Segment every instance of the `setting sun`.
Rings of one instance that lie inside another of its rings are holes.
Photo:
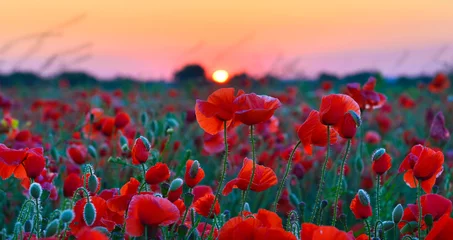
[[[223,70],[217,70],[213,73],[212,77],[213,81],[214,81],[218,83],[225,83],[228,79],[229,75],[227,71]]]

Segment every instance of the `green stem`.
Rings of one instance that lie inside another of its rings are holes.
[[[145,235],[145,240],[148,240],[148,227],[149,226],[145,225],[145,230],[144,237]]]
[[[283,190],[287,177],[291,169],[292,165],[292,160],[295,152],[298,147],[301,143],[299,140],[293,149],[289,157],[284,175],[280,183],[277,193],[272,209],[273,212],[276,212],[277,208],[277,205]]]
[[[314,222],[317,212],[318,207],[320,203],[320,199],[322,195],[324,184],[325,178],[324,180],[325,174],[325,173],[329,157],[330,145],[330,126],[327,126],[327,149],[324,162],[322,167],[321,174],[321,178],[320,183],[319,183],[314,205],[312,214],[310,222],[313,223],[315,223]]]
[[[377,175],[376,180],[376,213],[377,221],[380,221],[380,175]]]
[[[256,155],[255,150],[254,131],[254,126],[252,125],[250,125],[250,135],[252,151],[252,162],[253,160],[252,171],[251,176],[246,190],[244,193],[244,194],[243,200],[241,204],[241,208],[240,215],[243,212],[245,203],[247,200],[248,192],[249,192],[252,185],[255,174],[256,166]]]
[[[366,218],[364,221],[366,228],[367,233],[369,240],[371,240],[371,231],[370,226]]]
[[[213,203],[210,208],[208,216],[211,216],[214,209],[215,204],[219,198],[221,192],[222,186],[223,188],[223,183],[225,179],[228,161],[228,150],[227,131],[227,123],[228,122],[224,121],[224,151],[223,166],[221,175],[219,180],[219,184],[217,189]],[[206,228],[207,224],[205,224],[203,228],[202,235],[203,236],[206,230]]]
[[[419,213],[418,222],[418,237],[420,240],[422,239],[421,232],[422,214],[421,197],[421,182],[419,179],[417,186],[417,191],[418,209]]]
[[[335,226],[337,217],[338,203],[339,198],[341,193],[342,188],[342,184],[344,172],[345,163],[347,159],[350,150],[351,144],[351,140],[350,138],[347,142],[346,152],[345,152],[341,165],[340,174],[338,178],[336,190],[336,195],[334,205],[334,212],[332,222],[332,226]]]

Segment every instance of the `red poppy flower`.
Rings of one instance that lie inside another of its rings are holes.
[[[87,148],[82,144],[72,144],[66,149],[66,153],[69,158],[74,162],[80,165],[86,163],[88,154]]]
[[[108,224],[108,215],[106,203],[104,199],[97,196],[90,197],[90,201],[94,206],[96,210],[96,217],[94,223],[89,227],[93,227],[100,226],[105,227],[111,231],[115,225]],[[87,226],[85,222],[83,214],[85,205],[87,204],[87,200],[85,196],[83,198],[77,201],[73,209],[75,214],[74,220],[71,222],[70,227],[72,234],[76,234],[82,229]]]
[[[218,201],[216,201],[214,208],[210,216],[208,216],[210,211],[210,209],[214,201],[215,197],[213,194],[207,194],[202,197],[198,199],[194,202],[193,206],[196,212],[201,215],[207,218],[213,218],[217,215],[220,214],[220,206]]]
[[[403,108],[407,109],[411,109],[415,107],[416,105],[415,101],[409,96],[408,95],[403,93],[403,94],[400,95],[399,99],[399,103]]]
[[[310,223],[303,223],[301,226],[301,231],[300,233],[301,239],[312,240],[316,240],[320,239],[327,240],[354,240],[355,238],[351,235],[336,228],[331,226],[318,226],[314,224]]]
[[[98,231],[90,228],[89,227],[85,227],[79,231],[76,237],[77,237],[78,240],[90,240],[94,239],[99,240],[108,240],[109,238],[105,235]]]
[[[105,117],[103,121],[102,120],[102,125],[101,129],[102,133],[106,136],[110,136],[114,133],[115,127],[115,118],[111,117]]]
[[[370,130],[371,131],[367,131],[365,135],[365,142],[369,144],[377,144],[381,142],[381,137],[378,132]]]
[[[442,216],[447,215],[449,216],[452,210],[452,202],[444,197],[440,195],[434,194],[426,194],[421,197],[422,219],[421,229],[423,230],[427,228],[426,224],[424,220],[425,215],[431,214],[434,222],[438,221]],[[408,222],[414,221],[418,222],[419,214],[418,204],[408,204],[406,209],[404,211],[402,219],[398,225],[401,230]],[[418,229],[413,229],[415,232]]]
[[[170,171],[167,165],[163,163],[158,162],[158,163],[147,170],[145,177],[146,182],[151,185],[158,184],[159,184],[167,180],[170,176]]]
[[[235,101],[236,97],[242,95],[244,92],[240,89],[235,97],[235,92],[234,88],[222,88],[215,91],[208,97],[207,101],[197,99],[195,107],[195,112],[197,121],[202,129],[209,134],[213,135],[219,132],[223,131],[224,125],[224,121],[228,122],[227,123],[227,128],[231,125],[235,126],[241,123],[234,121],[235,116],[233,106],[233,102]]]
[[[438,73],[428,86],[428,90],[433,93],[440,93],[450,88],[450,81],[446,75],[442,73]]]
[[[372,209],[371,209],[369,196],[364,190],[360,189],[351,202],[350,207],[351,210],[356,218],[357,219],[365,219],[371,216],[372,216]]]
[[[121,215],[123,215],[128,207],[129,203],[131,200],[133,196],[137,194],[139,189],[140,183],[139,181],[132,177],[131,177],[129,181],[125,184],[124,184],[120,190],[120,195],[114,196],[107,201],[107,206],[109,210],[117,213]]]
[[[202,197],[207,194],[213,194],[213,191],[211,187],[210,186],[202,185],[197,185],[199,186],[195,186],[192,190],[193,195],[194,193],[194,197],[193,202],[198,201],[196,200]]]
[[[194,161],[189,159],[186,163],[186,169],[185,173],[184,180],[187,186],[188,186],[191,188],[195,187],[204,177],[205,175],[204,171],[198,164],[196,168],[192,169],[192,168]]]
[[[50,172],[45,168],[44,168],[39,176],[38,176],[34,178],[34,182],[36,182],[40,184],[43,190],[45,190],[49,192],[49,199],[53,200],[57,200],[58,198],[58,192],[56,187],[53,183],[54,178],[58,175],[56,173]],[[21,185],[28,191],[31,184],[30,178],[23,178],[21,181]]]
[[[123,112],[119,112],[115,117],[114,124],[117,129],[122,129],[127,125],[128,125],[130,121],[130,117],[127,113]]]
[[[387,99],[386,96],[381,93],[378,93],[374,91],[376,84],[376,78],[372,77],[364,84],[362,90],[359,83],[353,83],[347,84],[347,88],[351,97],[357,102],[362,110],[369,109],[376,109],[382,107],[385,103]]]
[[[256,164],[255,174],[251,185],[250,190],[257,192],[264,191],[273,186],[277,184],[278,181],[276,175],[272,169],[261,165]],[[222,193],[224,195],[228,195],[234,188],[238,188],[244,191],[247,189],[252,173],[253,161],[247,158],[245,158],[243,162],[243,166],[239,172],[238,177],[228,182],[225,186]]]
[[[374,173],[378,175],[382,175],[390,169],[392,165],[391,164],[392,159],[389,154],[385,153],[379,155],[376,155],[377,152],[374,153],[372,158],[373,160],[372,165],[372,169]]]
[[[430,128],[430,138],[436,142],[445,142],[449,140],[450,138],[450,133],[448,129],[446,128],[445,123],[445,118],[442,112],[438,112],[434,117]]]
[[[308,117],[305,121],[299,128],[297,132],[300,141],[301,141],[303,146],[306,153],[310,155],[312,154],[312,145],[323,147],[327,146],[327,126],[322,124],[319,116],[319,112],[315,110],[312,110]],[[337,139],[337,133],[334,129],[330,129],[330,143],[332,144],[336,143]]]
[[[237,120],[247,125],[253,125],[264,122],[270,119],[273,115],[276,109],[278,109],[281,105],[280,101],[276,98],[264,95],[257,95],[254,93],[249,94],[244,94],[238,97],[234,100],[235,112]]]
[[[426,240],[438,240],[449,239],[452,235],[453,237],[453,218],[447,215],[444,215],[444,216],[440,218],[440,220],[435,223],[433,227],[429,232],[425,239]]]
[[[239,216],[232,218],[226,222],[220,230],[219,235],[219,240],[226,240],[233,239],[238,240],[261,239],[287,239],[294,240],[297,238],[292,234],[284,230],[282,224],[280,217],[275,213],[264,209],[260,209],[257,214],[250,215],[245,218]]]
[[[16,178],[21,179],[28,177],[29,178],[35,178],[40,175],[45,166],[45,160],[43,154],[43,149],[41,148],[24,149],[18,150],[8,148],[4,144],[0,144],[0,175],[2,179],[6,179],[10,177],[13,173]]]
[[[167,226],[174,223],[178,221],[180,217],[180,213],[177,207],[172,203],[168,200],[164,198],[156,197],[150,194],[144,194],[142,195],[135,195],[132,199],[129,205],[128,211],[128,215],[126,219],[126,232],[131,236],[136,236],[134,237],[142,236],[144,232],[146,226],[153,228],[161,226]]]
[[[63,192],[65,197],[69,198],[73,197],[75,191],[80,187],[82,187],[83,183],[83,182],[79,175],[75,173],[71,173],[66,177],[64,181]]]
[[[411,151],[406,157],[401,164],[399,168],[399,173],[405,172],[404,176],[404,180],[408,186],[415,189],[419,181],[420,181],[421,186],[426,193],[430,193],[432,188],[436,182],[436,178],[443,172],[444,154],[440,151],[436,151],[428,147],[420,145],[416,145],[411,148]]]
[[[146,162],[148,160],[149,154],[149,148],[150,148],[149,144],[144,142],[145,140],[144,141],[141,137],[136,139],[133,146],[131,151],[132,159],[132,163],[135,165],[141,164]]]
[[[322,124],[327,125],[333,126],[342,137],[347,138],[351,138],[355,135],[356,129],[360,124],[360,114],[361,114],[359,105],[350,97],[346,95],[342,94],[332,94],[322,98],[321,102],[320,111],[320,119]]]

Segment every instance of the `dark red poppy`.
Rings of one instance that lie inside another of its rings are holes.
[[[150,194],[144,194],[142,195],[135,195],[132,199],[129,205],[127,218],[126,219],[126,232],[131,236],[138,237],[144,235],[145,226],[152,228],[156,228],[160,226],[167,226],[171,224],[175,223],[179,220],[180,216],[180,212],[176,206],[168,200],[164,198],[156,197]]]
[[[88,156],[88,151],[84,144],[72,144],[66,149],[66,153],[69,158],[74,162],[80,165],[86,163]]]
[[[404,176],[404,180],[408,186],[412,188],[416,188],[419,181],[420,181],[421,186],[426,193],[430,193],[437,179],[443,171],[444,156],[441,151],[437,151],[425,146],[421,145],[416,145],[411,148],[411,152],[407,155],[401,164],[399,168],[399,173],[405,172]]]
[[[371,216],[372,216],[372,210],[371,208],[369,195],[363,190],[360,189],[351,202],[350,207],[350,208],[354,215],[357,219],[365,219]]]
[[[436,194],[426,194],[421,197],[421,206],[422,210],[421,229],[423,230],[427,228],[425,221],[425,217],[427,214],[431,214],[434,222],[438,221],[441,217],[445,215],[449,216],[452,210],[452,202],[444,197],[440,195]],[[414,221],[418,222],[419,217],[419,213],[418,204],[408,204],[406,209],[405,209],[403,214],[402,219],[398,225],[401,230],[408,222]],[[412,230],[415,232],[418,229],[416,228]]]
[[[249,94],[244,94],[237,97],[234,101],[234,107],[237,120],[247,125],[253,125],[264,122],[270,119],[273,115],[276,109],[278,109],[281,105],[280,101],[276,98],[264,95],[257,95],[254,93]]]
[[[387,99],[385,95],[374,91],[376,84],[376,79],[372,76],[363,86],[363,88],[361,88],[359,83],[353,83],[347,84],[347,88],[351,97],[357,102],[362,110],[367,110],[376,109],[382,107],[385,103]]]
[[[301,231],[300,233],[301,239],[312,240],[316,240],[320,239],[327,240],[353,240],[355,239],[353,235],[349,234],[331,226],[318,226],[314,224],[310,223],[303,223],[301,226]]]
[[[120,190],[120,195],[114,196],[107,201],[107,206],[109,210],[117,213],[121,215],[123,215],[128,207],[129,203],[131,200],[133,196],[137,194],[139,189],[140,183],[139,181],[132,177],[131,177],[129,181],[125,184],[124,184]]]
[[[73,173],[71,173],[66,177],[64,181],[63,190],[64,196],[68,198],[72,198],[74,194],[75,191],[80,187],[82,187],[83,183],[82,179],[80,178],[79,174]]]
[[[453,218],[447,215],[445,215],[439,219],[439,221],[435,222],[433,227],[429,232],[426,237],[425,240],[438,240],[449,239],[452,235],[453,237]]]
[[[244,218],[241,216],[239,216],[232,218],[225,223],[220,230],[219,235],[219,240],[226,240],[233,239],[237,240],[260,239],[283,239],[296,240],[296,237],[292,233],[285,231],[282,225],[282,221],[279,216],[275,213],[264,209],[260,209],[257,214],[250,215]]]
[[[186,169],[184,177],[184,181],[188,187],[189,186],[191,188],[195,187],[204,177],[205,175],[204,171],[197,163],[196,167],[192,168],[194,163],[194,161],[189,159],[186,163]]]
[[[356,129],[359,124],[361,114],[359,105],[352,98],[347,95],[341,94],[332,94],[322,98],[321,102],[320,111],[320,119],[322,124],[327,125],[333,126],[341,136],[347,138],[351,138],[355,133]]]
[[[365,142],[369,144],[377,144],[381,142],[381,137],[379,133],[375,131],[370,130],[365,133]]]
[[[256,164],[255,174],[251,185],[250,190],[257,192],[264,191],[273,186],[277,184],[278,181],[276,175],[272,169],[261,165]],[[228,182],[225,186],[222,193],[224,195],[228,195],[234,188],[238,188],[244,191],[247,189],[252,173],[253,161],[247,158],[245,158],[243,162],[243,166],[239,172],[238,177]]]
[[[445,118],[442,112],[438,112],[434,117],[430,128],[430,138],[435,142],[440,143],[448,141],[450,138],[450,133],[448,129],[446,128],[445,123]]]
[[[377,155],[378,152],[375,152],[372,157],[373,160],[372,165],[372,169],[374,173],[378,175],[382,175],[390,169],[392,165],[391,164],[392,159],[390,155],[386,153],[385,154],[385,149],[383,154],[378,153],[380,154]]]
[[[149,147],[150,149],[149,143],[145,143],[146,139],[145,141],[142,137],[136,139],[133,146],[131,151],[132,159],[132,163],[135,165],[141,164],[145,163],[148,159],[149,155]]]
[[[428,90],[433,93],[440,93],[445,91],[450,88],[450,81],[448,78],[448,76],[442,73],[438,73],[430,83],[428,86]]]
[[[130,117],[127,113],[123,112],[119,112],[121,113],[116,114],[114,122],[115,127],[118,129],[122,129],[127,125],[128,125],[130,121]]]
[[[235,101],[236,97],[241,95],[244,93],[241,89],[235,96],[235,88],[222,88],[215,91],[208,97],[207,101],[197,99],[195,107],[195,112],[197,121],[202,129],[209,134],[213,135],[219,132],[223,131],[225,120],[227,123],[227,128],[231,125],[235,126],[241,123],[234,121],[235,115],[233,107],[234,107],[233,102]]]
[[[310,155],[312,154],[312,145],[317,146],[323,147],[327,146],[327,126],[322,124],[320,120],[319,113],[318,111],[312,110],[309,115],[305,122],[299,127],[297,132],[299,139],[302,143],[303,146],[306,153]],[[334,129],[330,129],[330,143],[332,144],[336,143],[337,139],[337,133]]]
[[[98,231],[88,227],[84,227],[84,228],[80,230],[76,236],[78,240],[94,240],[92,239],[101,240],[108,240],[109,238],[105,235],[102,233]]]
[[[198,199],[194,202],[193,206],[195,210],[198,214],[207,218],[215,218],[213,217],[220,214],[220,206],[218,200],[216,202],[213,210],[210,216],[209,214],[210,210],[215,198],[216,197],[212,194],[205,194],[204,196]]]
[[[168,167],[165,163],[162,163],[158,162],[158,163],[147,170],[145,177],[146,182],[151,185],[158,184],[159,184],[167,180],[170,176],[170,171]]]

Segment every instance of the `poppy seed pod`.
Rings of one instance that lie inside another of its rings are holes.
[[[85,222],[86,225],[89,226],[93,225],[94,221],[95,223],[96,215],[96,209],[93,203],[89,202],[85,204],[83,211],[83,218]]]
[[[399,223],[401,221],[403,214],[404,210],[401,204],[399,204],[393,209],[392,214],[392,219],[394,223]]]
[[[73,221],[75,215],[73,210],[71,209],[66,209],[68,210],[64,210],[61,214],[60,217],[60,221],[67,224],[71,222],[72,222],[72,219]]]
[[[40,184],[36,182],[35,182],[31,184],[29,190],[29,195],[35,199],[39,199],[41,197],[42,193],[42,188]]]
[[[47,225],[45,232],[45,237],[51,237],[57,234],[59,223],[60,222],[56,219],[54,220]]]

